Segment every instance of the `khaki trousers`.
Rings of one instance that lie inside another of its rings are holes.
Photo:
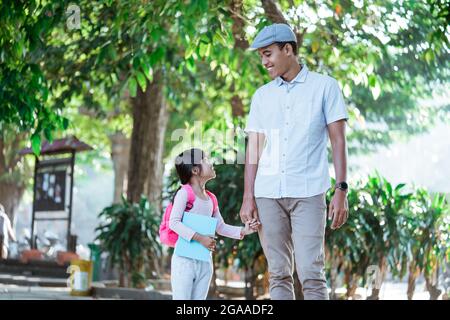
[[[329,300],[324,269],[324,238],[326,222],[326,205],[325,194],[323,193],[312,197],[304,198],[283,198],[279,199],[261,198],[255,198],[261,224],[259,235],[263,250],[268,263],[270,296],[274,300],[294,300],[293,273],[295,263],[300,282],[302,286],[305,300]]]

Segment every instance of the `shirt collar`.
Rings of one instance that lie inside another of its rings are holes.
[[[301,67],[302,67],[300,71],[294,79],[290,82],[288,82],[282,79],[281,76],[277,77],[276,80],[278,86],[280,86],[284,84],[292,84],[295,82],[296,82],[300,83],[305,82],[306,78],[307,75],[309,70],[305,64],[302,64]]]

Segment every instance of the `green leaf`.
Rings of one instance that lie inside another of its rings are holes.
[[[44,129],[44,135],[47,141],[49,141],[51,143],[53,140],[52,134],[52,130],[51,129],[47,127],[47,128]]]
[[[194,44],[192,44],[186,49],[184,57],[186,59],[190,58],[195,50],[196,50],[197,46]]]
[[[108,48],[108,55],[110,59],[115,60],[117,59],[117,52],[115,46],[113,44],[109,44],[107,48]]]
[[[135,70],[137,70],[139,68],[140,64],[140,60],[138,56],[137,56],[133,59],[132,63],[134,71]]]
[[[348,98],[349,97],[351,96],[352,90],[350,86],[349,84],[348,86],[347,82],[344,86],[343,90],[344,96]]]
[[[377,81],[375,85],[371,90],[374,100],[377,100],[381,93],[381,88],[379,82]]]
[[[151,82],[153,81],[153,71],[149,63],[144,59],[141,65],[141,68],[144,74],[150,83]]]
[[[66,118],[62,118],[62,127],[65,131],[68,127],[69,125],[69,120]]]
[[[201,57],[205,57],[209,56],[210,52],[211,44],[206,44],[202,42],[201,41],[199,49],[199,53]]]
[[[150,34],[153,41],[157,42],[161,37],[162,33],[160,29],[158,28],[154,28],[151,32]]]
[[[36,133],[31,136],[32,149],[35,155],[38,156],[40,155],[41,143],[41,138],[39,134]]]
[[[141,72],[137,72],[136,75],[138,82],[143,92],[144,91],[146,90],[147,82],[145,75]]]
[[[372,88],[374,88],[375,87],[377,83],[377,79],[375,75],[371,74],[370,74],[368,78],[369,82],[369,86]]]
[[[49,93],[49,92],[48,88],[44,87],[41,88],[42,95],[42,99],[43,101],[47,101]]]
[[[207,12],[208,8],[208,0],[199,0],[197,1],[198,5],[198,9],[199,7],[200,12]]]
[[[166,52],[164,48],[163,47],[159,47],[151,54],[150,59],[150,64],[153,66],[157,64],[158,62],[162,61],[163,58]]]
[[[128,86],[129,92],[131,97],[136,97],[137,91],[137,83],[134,77],[130,77],[128,81]]]
[[[188,58],[190,59],[186,59],[186,67],[190,72],[195,73],[196,70],[195,61],[193,58],[193,57]]]
[[[106,47],[102,47],[104,48],[101,48],[99,53],[97,57],[96,64],[100,64],[100,66],[103,62],[103,59],[104,61],[108,48]]]
[[[320,45],[319,41],[313,41],[313,42],[311,46],[312,52],[315,53],[319,50]]]
[[[434,59],[435,57],[433,51],[431,49],[427,49],[425,53],[425,59],[427,63],[431,63]]]

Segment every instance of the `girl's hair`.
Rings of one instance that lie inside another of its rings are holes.
[[[194,167],[198,167],[201,173],[201,163],[204,158],[204,153],[201,149],[193,148],[180,153],[175,160],[175,167],[179,178],[182,184],[188,184],[192,176],[192,170]]]
[[[183,152],[176,157],[175,161],[175,165],[176,171],[182,185],[189,183],[192,176],[192,170],[194,167],[198,167],[201,173],[202,168],[201,163],[205,156],[205,153],[200,149],[196,148],[192,148]],[[172,203],[174,199],[177,192],[181,189],[181,185],[175,193],[172,201]]]

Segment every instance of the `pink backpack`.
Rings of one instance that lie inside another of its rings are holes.
[[[159,230],[160,242],[170,247],[174,247],[178,239],[178,234],[169,228],[170,215],[173,207],[173,203],[170,203],[167,207],[164,213]],[[194,192],[192,188],[189,184],[182,185],[182,187],[187,192],[188,198],[185,211],[190,211],[192,208],[196,197]],[[207,190],[205,190],[213,202],[213,215],[218,205],[217,199],[214,194]]]

